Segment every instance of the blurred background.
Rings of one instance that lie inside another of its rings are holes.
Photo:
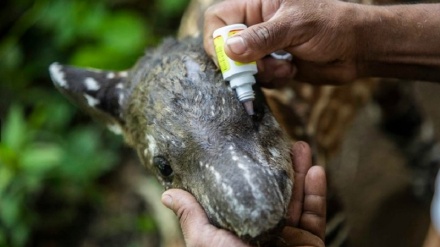
[[[183,12],[189,0],[20,0],[1,0],[0,5],[0,123],[1,127],[0,148],[0,247],[45,246],[82,246],[86,247],[97,246],[160,246],[162,237],[151,209],[128,182],[135,174],[146,173],[133,152],[124,145],[120,137],[114,135],[82,113],[55,90],[49,78],[48,67],[52,62],[107,69],[128,69],[143,53],[145,48],[157,44],[163,37],[175,35]],[[429,221],[429,202],[416,201],[411,191],[411,175],[400,152],[377,128],[379,116],[374,105],[370,104],[361,110],[346,134],[341,151],[330,163],[330,175],[340,192],[347,211],[347,219],[351,226],[350,238],[354,246],[397,246],[402,247],[421,246]],[[440,84],[416,83],[415,90],[425,112],[433,121],[438,137],[440,123],[439,98]]]
[[[145,48],[157,44],[165,36],[174,35],[178,28],[180,19],[188,1],[184,0],[13,0],[1,0],[0,5],[0,106],[1,131],[0,154],[0,246],[158,246],[156,225],[140,199],[125,189],[120,178],[121,169],[129,163],[143,171],[131,151],[123,145],[121,139],[90,120],[55,90],[49,77],[48,66],[55,61],[66,64],[109,69],[128,69],[143,53]]]

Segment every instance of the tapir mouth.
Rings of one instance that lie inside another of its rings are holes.
[[[213,223],[223,228],[230,230],[239,236],[245,239],[254,239],[278,227],[285,217],[290,199],[292,188],[292,182],[286,171],[279,167],[290,167],[290,163],[285,166],[280,166],[280,164],[273,166],[266,162],[257,162],[247,156],[231,150],[231,160],[226,157],[216,160],[215,163],[201,162],[200,165],[204,172],[207,183],[203,190],[197,194],[202,195],[199,199],[210,219]]]

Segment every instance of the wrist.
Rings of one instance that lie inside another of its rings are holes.
[[[340,61],[343,65],[349,78],[357,79],[364,76],[366,68],[365,47],[365,41],[361,37],[365,35],[364,19],[366,18],[365,7],[368,6],[349,2],[339,2],[338,10],[335,14],[338,19],[335,23],[339,31],[336,32],[343,45],[339,45],[338,47],[342,47]]]
[[[357,52],[356,59],[360,78],[361,77],[388,77],[387,72],[391,72],[389,66],[394,67],[399,61],[399,44],[402,40],[405,31],[399,30],[401,28],[398,24],[395,13],[382,6],[375,6],[363,5],[357,7],[357,17],[355,21],[356,48]]]
[[[356,5],[356,17],[354,20],[354,29],[356,44],[356,63],[358,67],[359,77],[391,77],[395,78],[440,81],[440,34],[439,30],[440,22],[440,18],[438,15],[440,8],[440,4],[418,4],[414,5],[378,6]]]
[[[354,59],[356,66],[358,77],[368,77],[375,76],[375,73],[371,66],[379,59],[376,53],[380,53],[375,45],[378,35],[376,32],[375,28],[378,24],[379,26],[378,19],[380,23],[381,18],[386,18],[381,16],[380,9],[372,6],[357,4],[352,4],[352,10],[353,14],[352,27],[354,38]]]

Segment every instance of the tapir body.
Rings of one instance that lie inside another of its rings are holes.
[[[205,53],[200,38],[188,38],[181,41],[168,39],[156,49],[148,50],[131,70],[119,72],[76,68],[55,63],[50,66],[51,76],[57,88],[88,113],[105,124],[111,129],[123,135],[127,143],[136,150],[143,164],[156,176],[166,189],[173,188],[183,189],[193,194],[203,207],[212,223],[218,226],[231,231],[246,240],[259,241],[282,226],[290,199],[293,183],[293,173],[286,135],[276,121],[266,105],[260,91],[256,88],[255,107],[258,117],[253,119],[247,115],[242,105],[237,99],[235,93],[224,80],[216,67]]]

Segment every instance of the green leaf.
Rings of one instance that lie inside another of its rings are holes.
[[[51,132],[53,135],[66,129],[72,118],[76,109],[72,104],[55,91],[49,91],[53,94],[56,93],[56,95],[52,95],[47,92],[43,94],[36,93],[36,94],[32,96],[36,99],[34,105],[34,109],[28,119],[28,123],[33,129],[37,129],[41,132]]]
[[[142,214],[144,215],[140,215],[137,219],[137,228],[142,232],[152,232],[156,231],[156,224],[152,216],[147,214]]]
[[[119,51],[124,51],[137,50],[143,47],[145,43],[146,37],[146,28],[141,18],[138,17],[135,13],[131,12],[123,12],[121,11],[114,14],[104,22],[103,22],[100,31],[99,29],[103,42],[106,47],[112,48]]]
[[[178,15],[183,12],[189,1],[187,0],[160,0],[162,1],[158,1],[158,9],[161,13],[167,17],[170,17]]]
[[[18,157],[17,153],[4,143],[0,143],[0,165],[8,168],[9,169],[14,169],[17,165],[18,161]]]
[[[41,176],[39,175],[47,172],[55,166],[57,166],[61,161],[62,155],[63,153],[61,148],[55,145],[49,144],[36,144],[23,150],[21,158],[21,167],[26,173]]]
[[[0,231],[0,246],[7,246],[6,238],[6,234],[4,232]]]
[[[125,69],[131,66],[143,53],[148,41],[154,41],[148,36],[151,36],[151,30],[143,23],[142,18],[133,12],[124,11],[120,11],[107,15],[105,19],[101,21],[98,30],[94,30],[100,35],[94,38],[95,42],[84,45],[78,48],[71,59],[70,63],[77,66],[93,67],[107,69]]]
[[[105,69],[125,69],[131,66],[135,61],[127,61],[126,57],[132,52],[127,50],[127,53],[121,53],[120,51],[112,49],[107,47],[92,45],[84,45],[75,52],[71,59],[69,63],[76,66],[85,67],[89,67]],[[133,58],[133,60],[137,58]]]
[[[81,4],[76,1],[66,1],[58,0],[56,1],[49,1],[47,3],[39,14],[37,24],[42,27],[46,29],[51,30],[55,33],[54,40],[57,46],[63,48],[67,47],[73,43],[77,37],[77,23],[75,19],[75,15],[78,11],[78,5]]]
[[[6,193],[6,189],[12,182],[14,178],[14,173],[7,167],[0,162],[0,198],[4,198],[4,194]]]
[[[21,200],[15,196],[7,196],[2,198],[0,210],[0,217],[1,221],[5,226],[9,228],[13,228],[18,220],[20,214],[20,210],[22,209],[21,205]]]
[[[23,115],[23,111],[21,107],[15,105],[10,108],[8,116],[7,116],[3,132],[4,136],[4,143],[10,148],[15,151],[20,151],[26,140],[27,134],[25,121]]]
[[[100,128],[94,127],[96,128],[77,128],[68,135],[65,142],[69,144],[66,148],[66,154],[63,159],[62,163],[63,165],[59,167],[60,172],[66,176],[75,183],[84,184],[90,183],[94,179],[101,175],[112,167],[116,163],[117,159],[116,155],[108,150],[101,147],[102,139],[101,134],[103,130]]]
[[[3,59],[0,59],[0,67],[2,70],[5,69],[16,69],[21,63],[23,59],[23,55],[21,49],[18,44],[16,39],[13,37],[8,37],[8,38],[1,41],[0,46],[0,57]]]
[[[20,222],[14,229],[12,236],[12,242],[15,244],[13,245],[18,247],[20,246],[24,246],[27,240],[30,230],[28,225],[23,222]]]

